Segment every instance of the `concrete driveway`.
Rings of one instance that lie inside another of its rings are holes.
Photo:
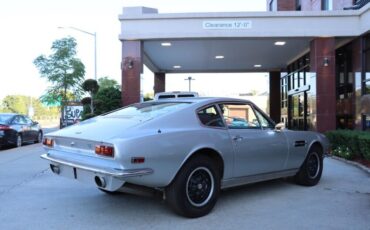
[[[138,196],[126,194],[108,195],[101,192],[96,188],[87,186],[78,182],[53,175],[49,169],[47,163],[38,157],[43,151],[40,143],[19,148],[0,151],[0,229],[139,229],[294,229],[370,229],[370,176],[353,166],[328,158],[324,160],[325,167],[321,181],[316,187],[304,187],[296,185],[286,180],[277,180],[240,187],[223,191],[215,208],[209,215],[196,219],[186,219],[173,214],[163,201],[157,198]]]

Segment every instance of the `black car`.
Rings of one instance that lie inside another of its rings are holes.
[[[41,128],[37,121],[36,123],[26,116],[18,114],[10,113],[0,113],[0,146],[7,145],[12,145],[18,147],[22,145],[23,143],[27,142],[34,143],[38,143],[42,141],[43,133]]]

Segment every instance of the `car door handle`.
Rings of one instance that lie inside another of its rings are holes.
[[[243,137],[238,135],[236,136],[235,136],[232,138],[234,142],[235,141],[240,141],[244,138]]]

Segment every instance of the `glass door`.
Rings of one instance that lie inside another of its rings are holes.
[[[307,95],[306,91],[298,93],[294,94],[293,94],[289,96],[290,103],[289,110],[289,128],[293,130],[307,130]]]

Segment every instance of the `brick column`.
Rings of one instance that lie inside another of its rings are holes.
[[[336,92],[335,69],[335,38],[329,37],[331,38],[317,38],[311,41],[310,48],[310,64],[311,72],[316,73],[316,82],[317,96],[316,100],[317,118],[317,131],[323,132],[336,129]],[[323,65],[327,58],[327,66]]]
[[[294,0],[277,0],[277,11],[296,11],[296,1]]]
[[[270,117],[278,124],[281,120],[281,106],[280,90],[281,86],[280,79],[281,74],[280,71],[274,71],[269,73],[269,92],[270,90],[269,97],[269,109]]]
[[[125,106],[130,104],[140,102],[140,74],[142,73],[143,65],[142,45],[141,41],[122,41],[122,61],[121,65],[122,69],[122,105]]]
[[[165,73],[155,73],[154,76],[154,93],[165,92]]]

